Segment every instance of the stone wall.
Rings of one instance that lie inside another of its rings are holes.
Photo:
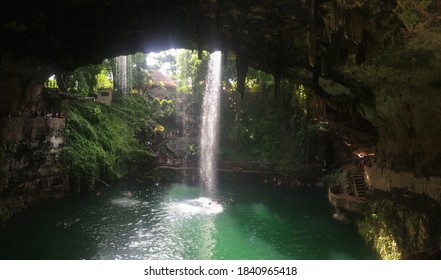
[[[64,140],[64,134],[65,118],[52,118],[40,117],[34,118],[14,117],[0,119],[0,217],[0,222],[6,220],[13,214],[18,212],[27,207],[38,203],[45,200],[63,197],[69,193],[61,152]]]
[[[350,197],[346,195],[337,194],[332,192],[331,188],[329,188],[328,193],[328,198],[330,203],[338,210],[346,210],[351,213],[361,213],[366,208],[365,205],[366,205],[365,201],[361,201],[354,198],[355,197]]]
[[[418,194],[424,194],[441,203],[441,177],[435,177],[437,176],[417,178],[412,172],[399,172],[374,166],[372,167],[365,167],[365,181],[369,187],[389,192],[394,189],[406,189],[411,192]]]

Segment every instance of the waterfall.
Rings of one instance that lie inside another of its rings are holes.
[[[216,51],[210,55],[208,67],[208,71],[205,90],[203,95],[202,116],[202,122],[200,134],[200,178],[201,184],[211,195],[214,190],[216,185],[216,159],[218,147],[219,119],[220,121],[220,104],[221,82],[221,51]]]
[[[127,87],[128,89],[127,82],[127,56],[123,56],[116,57],[116,66],[117,72],[116,70],[117,78],[117,85],[119,90],[121,90],[121,94],[123,94],[127,93]]]

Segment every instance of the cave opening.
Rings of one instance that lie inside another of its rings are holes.
[[[259,181],[269,188],[285,187],[291,189],[314,187],[328,191],[328,200],[336,210],[334,217],[344,222],[353,221],[368,244],[383,254],[380,258],[416,257],[415,252],[429,253],[439,248],[439,224],[436,216],[440,199],[440,98],[438,91],[440,67],[439,5],[432,1],[419,5],[406,1],[279,1],[236,2],[226,0],[212,1],[91,1],[39,2],[18,1],[1,4],[0,17],[0,220],[5,221],[28,207],[77,194],[107,195],[103,189],[122,179],[151,180],[151,186],[165,187],[172,195],[180,189],[164,185],[164,176],[153,171],[159,166],[167,167],[167,173],[180,172],[190,193],[199,150],[197,141],[208,53],[219,49],[224,53],[221,107],[222,115],[218,169],[231,171],[223,179],[246,178],[249,170],[263,174]],[[179,47],[194,51],[164,55],[163,59],[182,65],[170,72],[148,69],[146,53]],[[241,201],[250,202],[246,210],[259,219],[284,217],[283,211],[267,205],[261,207],[238,192]],[[135,196],[109,196],[112,205],[126,210],[144,203]],[[194,209],[188,215],[208,207],[205,200],[195,201],[190,196],[184,204],[168,205],[172,208]],[[77,217],[61,223],[58,229],[75,227]],[[222,193],[220,201],[238,200]],[[331,256],[348,257],[335,249]],[[396,217],[406,217],[405,225]],[[209,258],[214,249],[202,256]],[[206,223],[213,227],[211,217]],[[133,191],[129,185],[126,195]]]

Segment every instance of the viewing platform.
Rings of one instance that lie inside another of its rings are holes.
[[[352,194],[347,193],[342,191],[342,186],[335,185],[328,188],[328,198],[330,203],[338,210],[345,210],[351,213],[360,213],[363,211],[367,201],[367,199],[362,199]]]
[[[343,173],[340,185],[333,185],[328,190],[328,201],[335,207],[336,211],[334,218],[340,221],[348,221],[348,214],[354,213],[355,214],[359,214],[363,212],[369,199],[368,191],[364,179],[363,171],[353,168],[349,169],[346,169]]]

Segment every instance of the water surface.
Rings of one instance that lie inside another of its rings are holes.
[[[0,229],[0,259],[227,259],[232,260],[243,259],[373,259],[377,256],[366,246],[354,227],[338,223],[332,219],[333,209],[328,203],[324,189],[300,189],[278,188],[268,185],[252,183],[220,183],[215,194],[208,195],[197,186],[174,183],[161,185],[125,182],[115,187],[100,190],[100,195],[92,194],[85,196],[55,201],[18,215]]]

